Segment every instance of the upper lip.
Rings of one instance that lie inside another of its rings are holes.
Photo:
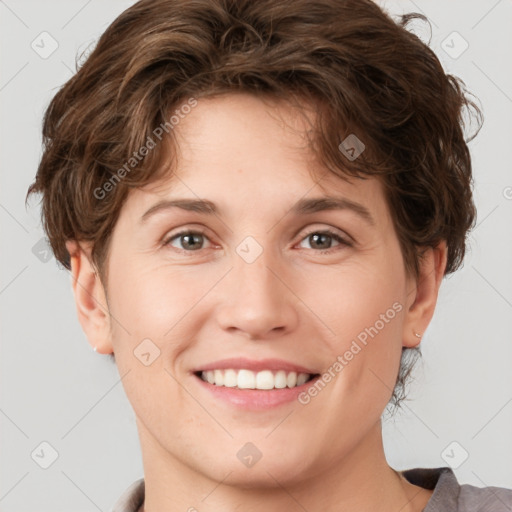
[[[277,371],[282,370],[288,372],[292,372],[314,374],[318,373],[315,371],[288,361],[273,358],[257,360],[244,358],[245,357],[237,357],[235,358],[227,358],[203,365],[192,370],[193,373],[204,371],[220,369],[244,369],[251,370],[256,372],[264,370],[270,370]]]

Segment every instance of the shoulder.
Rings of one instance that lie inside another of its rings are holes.
[[[137,511],[144,500],[145,492],[145,485],[144,478],[140,478],[131,484],[121,495],[111,510],[111,512],[137,512]]]
[[[467,484],[459,484],[453,471],[449,466],[439,468],[416,468],[402,471],[403,476],[411,483],[434,491],[423,512],[439,512],[449,510],[455,512],[510,512],[512,508],[512,489],[490,486],[482,488]]]
[[[512,489],[490,486],[481,488],[466,484],[460,486],[459,501],[459,507],[461,511],[468,512],[485,512],[489,511],[496,512],[508,512],[512,511]]]

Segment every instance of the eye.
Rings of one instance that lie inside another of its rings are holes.
[[[199,231],[193,231],[189,230],[187,231],[183,231],[173,235],[165,240],[164,239],[163,245],[165,246],[170,245],[179,249],[186,252],[193,252],[202,249],[203,242],[208,239],[205,234]],[[175,240],[183,246],[177,248],[172,242]]]
[[[318,230],[309,232],[300,242],[308,240],[312,249],[315,249],[322,254],[332,252],[339,246],[353,246],[349,240],[334,232],[329,230]],[[205,240],[209,240],[205,233],[198,231],[187,230],[174,234],[163,241],[162,246],[171,246],[183,252],[194,252],[203,249]],[[338,244],[333,247],[332,244],[333,240]],[[177,247],[176,243],[181,245]]]
[[[352,246],[351,242],[338,234],[332,231],[328,230],[315,230],[317,231],[312,231],[303,238],[301,242],[307,240],[308,240],[313,249],[320,249],[316,252],[324,253],[328,253],[336,250],[335,247],[341,246]],[[334,239],[339,245],[332,247],[332,242]]]

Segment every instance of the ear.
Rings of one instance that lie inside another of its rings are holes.
[[[70,255],[72,285],[77,311],[78,318],[83,330],[86,335],[91,346],[99,353],[106,354],[113,352],[110,330],[110,316],[104,288],[97,271],[92,263],[91,254],[92,245],[88,243],[72,241],[66,241],[66,247]]]
[[[418,345],[433,316],[438,296],[439,289],[443,278],[447,260],[447,251],[446,242],[442,241],[439,245],[434,248],[427,248],[420,259],[419,277],[410,279],[408,287],[408,298],[402,336],[403,342],[403,346],[410,348]]]

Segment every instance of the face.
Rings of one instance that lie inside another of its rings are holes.
[[[174,175],[157,184],[131,192],[121,211],[110,245],[108,284],[109,330],[102,348],[115,353],[124,388],[136,414],[143,452],[218,480],[231,472],[230,481],[254,486],[269,479],[268,472],[282,483],[319,474],[342,461],[380,432],[380,418],[394,388],[403,344],[413,345],[412,323],[420,298],[414,281],[407,277],[401,252],[381,184],[375,179],[343,181],[316,164],[306,144],[307,120],[290,107],[240,93],[202,100],[175,128],[178,144],[177,164]]]

